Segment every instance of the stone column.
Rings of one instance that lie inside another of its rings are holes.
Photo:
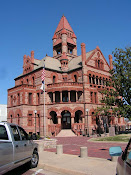
[[[70,103],[70,91],[68,91],[68,100]]]
[[[55,102],[55,92],[53,92],[53,102]]]
[[[78,100],[78,92],[76,90],[76,103]]]
[[[58,124],[61,124],[61,116],[57,116],[58,120]]]
[[[71,117],[71,124],[74,124],[74,117]]]
[[[60,93],[60,102],[62,102],[62,90]]]

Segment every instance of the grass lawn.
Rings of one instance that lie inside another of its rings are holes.
[[[107,141],[120,142],[128,142],[131,137],[131,134],[120,134],[122,135],[118,135],[109,137],[105,137],[93,138],[89,140],[93,141]]]

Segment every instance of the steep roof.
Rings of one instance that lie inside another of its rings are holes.
[[[56,29],[55,33],[56,33],[61,30],[64,29],[68,30],[74,33],[73,30],[70,25],[65,16],[63,15]]]
[[[74,70],[78,68],[82,67],[82,56],[81,55],[79,56],[74,58],[70,61],[68,65],[69,71]],[[86,61],[90,55],[91,55],[94,50],[91,51],[86,53]]]

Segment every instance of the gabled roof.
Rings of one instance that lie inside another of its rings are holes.
[[[74,33],[73,30],[67,20],[65,16],[63,15],[56,29],[55,33],[56,33],[61,30],[64,29],[66,29]]]
[[[86,57],[87,59],[86,58],[86,63],[87,65],[89,61],[98,50],[101,54],[109,69],[110,69],[110,67],[108,63],[100,49],[98,45],[93,51],[92,49],[92,54],[91,52],[90,56]]]

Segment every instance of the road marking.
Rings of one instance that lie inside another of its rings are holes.
[[[34,173],[31,175],[36,175],[44,169],[39,169]]]

